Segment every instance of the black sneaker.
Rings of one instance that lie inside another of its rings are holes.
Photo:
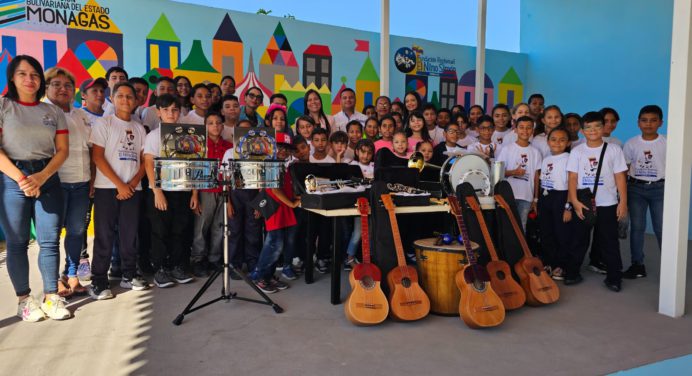
[[[607,274],[607,269],[606,265],[602,262],[590,262],[587,268],[591,271],[600,274]]]
[[[270,283],[272,286],[279,290],[284,290],[289,288],[290,286],[286,283],[282,281],[276,277],[273,277]]]
[[[329,272],[329,266],[327,261],[326,260],[318,259],[315,264],[315,270],[322,274],[325,274]]]
[[[204,278],[208,276],[209,274],[208,267],[201,262],[195,262],[191,264],[192,274],[196,277],[200,278]]]
[[[255,283],[258,288],[265,293],[269,294],[274,293],[278,291],[276,287],[274,287],[272,283],[262,279],[256,282]]]
[[[567,285],[575,285],[580,283],[583,281],[583,277],[579,274],[577,274],[573,276],[565,276],[564,280],[564,284]]]
[[[101,285],[93,283],[88,287],[88,293],[91,298],[95,300],[104,300],[113,298],[113,295],[107,284]]]
[[[621,281],[611,281],[606,278],[604,281],[604,285],[610,290],[614,292],[620,292],[622,287],[621,286]]]
[[[178,266],[171,270],[169,274],[170,278],[177,282],[177,283],[184,284],[191,282],[195,279],[191,276],[186,272],[185,272],[183,268]]]
[[[624,272],[622,277],[626,279],[630,279],[645,278],[647,275],[644,264],[633,264]]]
[[[119,269],[115,269],[111,268],[108,273],[108,274],[109,279],[117,280],[121,280],[123,276],[123,274],[121,270]]]
[[[140,291],[149,289],[149,283],[145,279],[138,275],[131,277],[123,276],[120,283],[120,287],[126,289],[130,289],[134,291]]]
[[[175,284],[173,280],[169,277],[167,272],[162,268],[161,267],[154,275],[154,284],[160,288],[164,288],[172,286]]]

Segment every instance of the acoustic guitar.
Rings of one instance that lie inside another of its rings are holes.
[[[357,199],[357,206],[360,214],[363,263],[355,265],[349,276],[349,281],[352,289],[345,303],[344,309],[346,317],[354,324],[359,325],[373,325],[381,323],[387,318],[389,311],[389,307],[387,298],[381,288],[381,272],[377,266],[371,263],[368,220],[368,216],[370,212],[370,207],[367,199],[362,197]]]
[[[500,260],[489,232],[478,200],[475,192],[472,187],[471,190],[464,190],[465,199],[468,206],[474,213],[477,219],[484,240],[492,260],[485,265],[490,277],[490,282],[493,289],[501,299],[506,310],[513,310],[522,307],[526,301],[526,295],[520,284],[516,282],[512,276],[511,270],[509,264],[503,260]]]
[[[390,194],[382,194],[381,199],[389,215],[392,233],[397,256],[397,261],[398,265],[391,270],[387,275],[387,280],[390,291],[389,301],[390,305],[390,313],[393,318],[405,321],[412,321],[424,318],[429,314],[430,308],[430,302],[427,295],[418,283],[418,277],[416,269],[406,264],[403,247],[397,222],[395,212],[395,208]]]
[[[456,196],[449,195],[448,199],[451,211],[455,218],[461,234],[469,263],[455,275],[455,281],[460,291],[461,297],[459,305],[460,318],[471,328],[481,328],[499,326],[505,319],[505,309],[502,301],[493,288],[486,269],[477,263],[476,256],[472,249],[467,230],[463,220],[459,203]]]
[[[522,231],[509,205],[502,195],[496,193],[494,197],[497,204],[506,212],[516,236],[521,245],[524,256],[514,265],[514,269],[520,279],[520,282],[526,294],[527,304],[534,306],[544,305],[553,303],[559,300],[560,295],[558,286],[545,270],[541,260],[532,255]]]

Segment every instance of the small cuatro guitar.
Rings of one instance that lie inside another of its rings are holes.
[[[560,294],[558,286],[545,270],[541,260],[532,254],[525,239],[524,235],[509,205],[505,199],[501,194],[494,194],[495,201],[506,213],[510,221],[516,236],[520,242],[524,256],[514,265],[514,269],[520,279],[521,284],[526,294],[527,304],[534,306],[544,305],[553,303],[559,300]]]
[[[451,211],[455,218],[461,234],[469,263],[462,270],[458,271],[455,277],[455,281],[460,291],[461,297],[459,305],[460,318],[471,328],[481,328],[499,326],[505,319],[505,309],[502,301],[494,291],[485,268],[477,263],[476,256],[472,249],[466,228],[463,220],[459,203],[455,196],[449,194],[448,199]]]
[[[345,303],[344,309],[346,317],[354,324],[359,325],[373,325],[381,323],[387,318],[389,311],[389,307],[387,298],[381,288],[381,272],[377,266],[371,263],[369,235],[368,218],[370,211],[370,207],[366,198],[358,198],[357,205],[360,214],[363,263],[355,265],[349,276],[349,280],[352,290]]]
[[[522,307],[526,301],[526,295],[520,284],[513,278],[509,264],[503,260],[500,260],[489,232],[477,197],[474,188],[469,184],[465,182],[460,189],[465,198],[467,206],[474,212],[476,217],[489,253],[492,260],[486,264],[486,268],[489,274],[491,285],[502,301],[506,310],[513,310]]]
[[[428,296],[418,283],[418,276],[415,268],[406,264],[403,247],[395,214],[395,208],[390,194],[382,194],[381,199],[389,215],[392,233],[397,256],[398,265],[391,270],[387,275],[387,280],[390,291],[389,302],[390,300],[390,312],[394,319],[406,321],[412,321],[421,319],[427,316],[430,310],[430,302]]]

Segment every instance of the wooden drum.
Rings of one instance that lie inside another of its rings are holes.
[[[427,294],[430,300],[432,312],[441,315],[459,315],[460,292],[456,285],[455,280],[456,273],[469,263],[463,245],[454,242],[448,245],[436,245],[437,238],[428,238],[414,241],[419,277],[419,282]],[[478,257],[479,244],[471,242],[472,248]]]

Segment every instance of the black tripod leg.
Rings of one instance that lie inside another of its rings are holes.
[[[264,304],[270,305],[276,313],[280,313],[284,312],[283,308],[274,302],[260,289],[256,285],[246,274],[240,272],[231,265],[228,265],[229,270],[234,273],[241,276],[245,283],[249,285],[253,289],[264,299]],[[251,299],[247,299],[238,297],[234,294],[229,298],[234,299],[249,300],[247,301],[258,302]]]
[[[215,270],[211,276],[207,280],[200,290],[196,294],[190,302],[185,308],[182,313],[179,314],[173,321],[173,325],[180,325],[183,320],[185,315],[191,312],[194,305],[202,296],[220,274],[222,272],[219,270]],[[226,295],[225,291],[221,296]]]

